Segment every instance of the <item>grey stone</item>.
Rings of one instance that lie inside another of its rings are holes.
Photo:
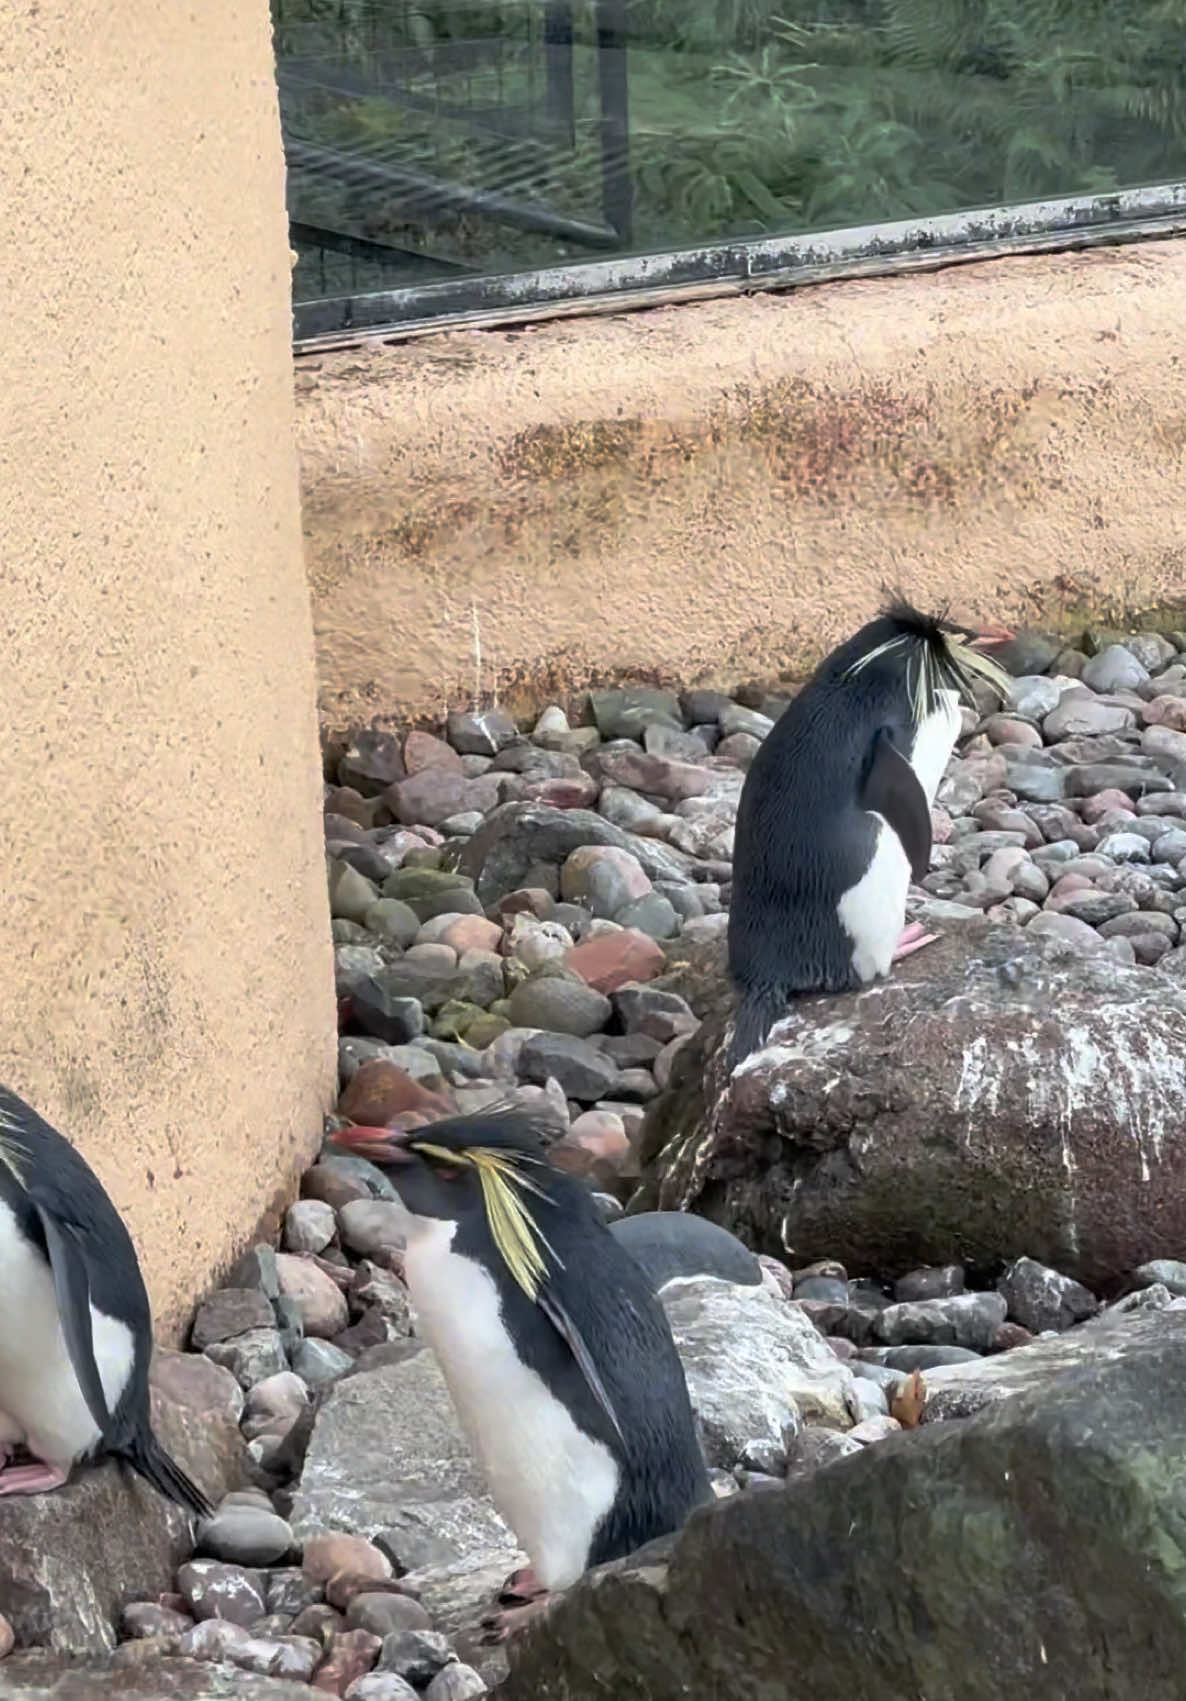
[[[246,1567],[268,1566],[278,1563],[293,1546],[291,1530],[286,1522],[265,1506],[225,1505],[200,1527],[200,1549],[217,1559]]]
[[[381,973],[385,965],[381,952],[371,944],[346,943],[336,945],[334,950],[335,988],[338,997],[348,996],[356,985],[360,985],[375,975]]]
[[[384,1639],[377,1663],[377,1669],[395,1672],[416,1689],[422,1688],[453,1658],[448,1639],[438,1632],[423,1629],[405,1628],[390,1632]]]
[[[996,1284],[1007,1304],[1009,1317],[1036,1335],[1047,1330],[1065,1330],[1095,1313],[1099,1302],[1083,1285],[1031,1259],[1025,1257],[1013,1261]]]
[[[481,1675],[471,1666],[455,1662],[447,1666],[432,1679],[424,1693],[424,1701],[473,1701],[477,1697],[488,1693],[488,1688]]]
[[[655,721],[666,721],[682,727],[682,718],[678,698],[671,692],[651,687],[637,686],[590,692],[590,703],[598,731],[603,739],[640,738],[646,726]]]
[[[858,1362],[882,1367],[894,1373],[908,1375],[916,1371],[929,1371],[942,1366],[977,1361],[984,1355],[968,1347],[941,1345],[908,1345],[893,1347],[867,1347],[859,1350],[857,1356]]]
[[[330,907],[332,916],[365,924],[366,913],[379,897],[378,890],[372,882],[347,863],[331,859],[329,874]]]
[[[1021,675],[1013,680],[1007,701],[1007,707],[1029,720],[1038,721],[1042,719],[1056,707],[1063,689],[1054,679],[1040,675]]]
[[[247,1330],[226,1342],[212,1343],[205,1348],[206,1356],[215,1363],[229,1369],[243,1390],[250,1390],[255,1384],[288,1368],[288,1362],[279,1330],[271,1327]]]
[[[517,1544],[490,1502],[484,1481],[459,1427],[447,1388],[432,1353],[423,1349],[381,1368],[357,1371],[332,1387],[316,1415],[300,1482],[294,1495],[290,1521],[298,1541],[322,1530],[343,1530],[375,1541],[406,1571],[435,1623],[446,1632],[476,1615],[518,1560]]]
[[[316,1163],[303,1179],[303,1186],[318,1172],[331,1172],[352,1182],[373,1198],[397,1202],[398,1196],[389,1178],[375,1165],[363,1158],[324,1147]]]
[[[347,1627],[363,1629],[382,1638],[394,1633],[407,1630],[427,1630],[431,1628],[431,1619],[421,1603],[406,1595],[391,1593],[364,1593],[353,1596],[346,1609]]]
[[[739,1463],[779,1473],[785,1468],[787,1444],[806,1420],[848,1428],[854,1375],[831,1351],[800,1309],[775,1300],[764,1287],[743,1287],[702,1276],[667,1287],[660,1295],[682,1361],[708,1464],[730,1469]]]
[[[181,1566],[177,1574],[177,1587],[197,1621],[217,1618],[245,1628],[265,1614],[264,1581],[257,1573],[238,1565],[232,1565],[213,1559],[195,1559]]]
[[[1083,671],[1083,683],[1094,691],[1106,693],[1135,688],[1149,679],[1149,671],[1130,650],[1119,644],[1112,644],[1088,661]]]
[[[346,1701],[417,1701],[417,1691],[405,1679],[392,1671],[372,1671],[363,1674],[353,1680],[345,1692]]]
[[[518,738],[518,730],[514,719],[502,709],[491,708],[481,712],[470,713],[455,711],[448,715],[446,726],[448,741],[461,754],[493,756]]]
[[[678,1536],[583,1578],[524,1638],[512,1640],[504,1701],[664,1701],[729,1692],[731,1674],[744,1673],[747,1694],[833,1701],[900,1701],[904,1694],[991,1701],[1173,1701],[1180,1691],[1186,1616],[1176,1584],[1181,1544],[1165,1523],[1186,1463],[1178,1396],[1186,1370],[1186,1331],[1154,1318],[1164,1333],[1134,1340],[1100,1360],[1085,1360],[961,1424],[932,1423],[799,1479],[781,1493],[743,1494],[695,1513]],[[1002,1370],[1040,1349],[1034,1346],[995,1359]],[[911,1541],[902,1541],[902,1508],[909,1507]],[[856,1599],[862,1634],[847,1635]]]
[[[322,1602],[324,1589],[320,1583],[308,1578],[302,1569],[294,1567],[271,1569],[267,1580],[266,1603],[269,1615],[282,1614],[294,1618],[307,1607]]]
[[[874,1335],[886,1345],[955,1345],[982,1351],[987,1350],[1007,1313],[1006,1298],[994,1293],[962,1293],[947,1298],[894,1304],[881,1311],[874,1325]]]
[[[377,900],[367,911],[364,917],[364,924],[370,932],[405,949],[415,941],[420,925],[420,920],[415,911],[406,903],[399,899],[388,896]]]
[[[788,1481],[811,1473],[826,1465],[861,1451],[861,1443],[850,1439],[849,1434],[822,1426],[804,1427],[788,1444],[785,1475]]]
[[[1137,721],[1133,709],[1102,701],[1088,690],[1070,690],[1063,695],[1054,709],[1043,718],[1042,731],[1047,741],[1053,743],[1068,737],[1114,733],[1132,728]]]
[[[556,1080],[567,1097],[587,1104],[607,1095],[618,1079],[618,1070],[613,1061],[583,1039],[560,1033],[537,1033],[525,1042],[519,1055],[520,1073],[525,1080],[543,1085],[550,1077]]]
[[[924,1423],[973,1416],[987,1406],[1024,1395],[1044,1393],[1056,1378],[1090,1366],[1102,1367],[1122,1363],[1129,1354],[1140,1355],[1171,1343],[1175,1352],[1186,1352],[1186,1306],[1167,1297],[1147,1312],[1118,1312],[1112,1307],[1081,1327],[972,1363],[952,1365],[930,1371],[925,1378]],[[1134,1425],[1134,1434],[1141,1435],[1144,1421]]]
[[[393,734],[371,728],[361,728],[353,734],[338,764],[337,773],[339,785],[352,787],[366,797],[378,797],[388,786],[401,780],[406,772],[397,738]]]
[[[514,1026],[540,1029],[585,1038],[605,1027],[612,1013],[611,1000],[576,977],[544,973],[522,981],[513,990],[507,1002],[507,1013]]]
[[[351,1002],[356,1020],[370,1034],[388,1044],[404,1044],[418,1037],[425,1030],[425,1015],[419,999],[405,990],[409,983],[409,968],[402,966],[397,970],[384,970],[381,976],[369,977],[356,983],[350,992]]]
[[[1142,1287],[1147,1288],[1156,1284],[1162,1285],[1174,1296],[1186,1296],[1186,1262],[1170,1259],[1158,1259],[1141,1264],[1133,1273],[1133,1281]]]
[[[499,897],[526,884],[527,873],[538,863],[560,864],[577,848],[595,844],[616,846],[635,856],[650,879],[686,884],[690,878],[690,859],[656,841],[622,831],[598,814],[584,809],[559,810],[533,802],[504,804],[490,814],[480,832],[474,835],[460,852],[460,867],[474,878],[476,892],[483,905],[492,906]]]
[[[1153,997],[1149,971],[1104,955],[1125,940],[1104,941],[1079,957],[1035,930],[1068,919],[1043,915],[1021,930],[971,923],[898,963],[892,977],[859,993],[802,999],[774,1031],[769,1044],[728,1074],[722,1044],[734,1004],[718,948],[681,946],[679,970],[661,979],[706,1019],[682,1050],[670,1089],[648,1109],[638,1149],[642,1177],[630,1209],[688,1209],[710,1188],[713,1218],[753,1245],[784,1237],[804,1262],[827,1255],[892,1278],[923,1263],[944,1261],[954,1246],[973,1267],[1030,1256],[1097,1290],[1152,1257],[1176,1256],[1186,1243],[1186,1134],[1176,1107],[1186,1100],[1186,994],[1179,980],[1158,974]]]
[[[963,1293],[965,1288],[965,1273],[961,1265],[944,1265],[911,1271],[899,1278],[894,1287],[894,1298],[898,1303],[946,1298]]]
[[[198,1307],[191,1330],[191,1346],[199,1352],[212,1344],[226,1341],[252,1330],[273,1328],[275,1321],[270,1301],[262,1292],[250,1288],[230,1287],[216,1290]]]
[[[759,741],[763,741],[774,725],[773,720],[757,711],[731,702],[720,714],[719,723],[722,733],[726,736],[738,734],[747,734]]]
[[[1113,832],[1101,840],[1097,848],[1100,855],[1108,857],[1116,861],[1137,862],[1149,862],[1151,853],[1148,840],[1143,836],[1134,832]]]
[[[626,904],[613,918],[623,927],[636,929],[659,941],[670,939],[679,931],[679,917],[671,900],[659,893],[654,891]]]
[[[1029,923],[1026,931],[1030,937],[1054,940],[1080,953],[1102,955],[1107,951],[1107,942],[1102,940],[1089,923],[1066,913],[1042,912]]]
[[[293,1203],[285,1213],[284,1242],[286,1250],[293,1253],[318,1253],[330,1244],[336,1231],[336,1220],[332,1206],[317,1199],[302,1199]]]
[[[353,1358],[330,1341],[316,1339],[305,1339],[293,1355],[293,1368],[297,1375],[311,1388],[324,1386],[336,1380],[353,1367]]]

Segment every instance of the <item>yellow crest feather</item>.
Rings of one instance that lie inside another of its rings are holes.
[[[484,1207],[496,1248],[517,1284],[533,1302],[538,1300],[541,1285],[548,1272],[541,1248],[548,1250],[557,1265],[562,1264],[521,1195],[527,1190],[546,1200],[546,1192],[520,1171],[519,1162],[498,1149],[481,1147],[453,1150],[422,1141],[411,1142],[411,1149],[450,1165],[468,1165],[476,1170],[481,1187]]]

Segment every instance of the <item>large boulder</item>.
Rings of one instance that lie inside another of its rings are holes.
[[[0,1610],[12,1623],[18,1647],[45,1647],[72,1654],[100,1652],[115,1647],[115,1621],[126,1600],[172,1589],[177,1566],[192,1546],[188,1516],[123,1466],[107,1462],[81,1471],[65,1487],[49,1494],[0,1498]],[[153,1421],[162,1444],[214,1502],[248,1480],[249,1461],[237,1420],[243,1397],[232,1376],[200,1355],[158,1352],[152,1368]],[[6,1668],[0,1665],[0,1694]]]
[[[918,1265],[957,1262],[991,1273],[1020,1255],[1035,1258],[1098,1289],[1150,1258],[1179,1255],[1186,1236],[1186,986],[1156,970],[1078,954],[1058,940],[978,921],[962,925],[894,966],[891,977],[856,994],[803,999],[773,1030],[766,1046],[727,1075],[722,1039],[732,1006],[721,953],[690,950],[660,985],[682,992],[705,1023],[674,1060],[670,1089],[649,1107],[640,1150],[644,1179],[629,1209],[698,1209],[756,1247],[805,1262],[838,1257],[852,1269],[894,1276]]]
[[[0,1666],[0,1696],[12,1701],[96,1701],[100,1697],[118,1697],[120,1701],[307,1701],[318,1693],[302,1682],[259,1675],[230,1666],[167,1656],[134,1661],[117,1656],[84,1661],[47,1653],[17,1655]],[[130,1645],[139,1654],[138,1644]]]
[[[777,1491],[747,1492],[696,1512],[678,1537],[588,1575],[510,1647],[511,1674],[498,1694],[507,1701],[683,1701],[687,1696],[745,1695],[778,1701],[891,1701],[923,1695],[945,1701],[1178,1701],[1186,1655],[1186,1524],[1181,1515],[1186,1446],[1180,1396],[1186,1374],[1186,1314],[1165,1313],[1154,1331],[1135,1335],[1123,1353],[1072,1368],[969,1419],[928,1425],[831,1463]]]

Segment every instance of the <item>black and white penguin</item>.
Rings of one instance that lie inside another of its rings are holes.
[[[973,680],[984,680],[1003,696],[1010,682],[997,661],[972,646],[1009,638],[1003,628],[975,632],[920,612],[899,597],[827,657],[778,720],[753,760],[742,791],[736,825],[727,960],[739,1003],[729,1054],[732,1067],[760,1047],[795,996],[851,990],[886,974],[893,960],[930,942],[920,925],[904,928],[907,888],[927,873],[932,843],[931,806],[960,730],[959,700],[971,701]]]
[[[646,1276],[603,1223],[587,1186],[549,1164],[531,1110],[515,1105],[406,1130],[356,1126],[337,1131],[330,1144],[366,1157],[388,1174],[408,1211],[404,1272],[420,1332],[440,1364],[461,1424],[487,1477],[494,1502],[532,1563],[512,1580],[510,1595],[532,1605],[496,1615],[488,1624],[497,1640],[588,1570],[679,1528],[696,1505],[712,1497],[682,1366],[664,1312]]]
[[[125,1225],[94,1173],[73,1146],[15,1093],[0,1086],[0,1494],[47,1492],[64,1485],[75,1465],[107,1454],[123,1461],[160,1491],[199,1518],[211,1515],[207,1499],[162,1447],[151,1428],[148,1372],[153,1344],[150,1306],[134,1247]],[[17,1444],[33,1457],[29,1463],[8,1462]]]

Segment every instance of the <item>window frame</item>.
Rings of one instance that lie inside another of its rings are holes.
[[[948,214],[781,236],[760,236],[686,245],[653,253],[587,259],[523,271],[434,281],[392,290],[316,299],[293,305],[293,344],[297,354],[322,352],[371,340],[393,342],[448,329],[506,327],[583,314],[606,313],[737,294],[781,291],[834,279],[893,275],[993,257],[1123,244],[1186,234],[1186,180],[1095,195],[1036,200]]]

